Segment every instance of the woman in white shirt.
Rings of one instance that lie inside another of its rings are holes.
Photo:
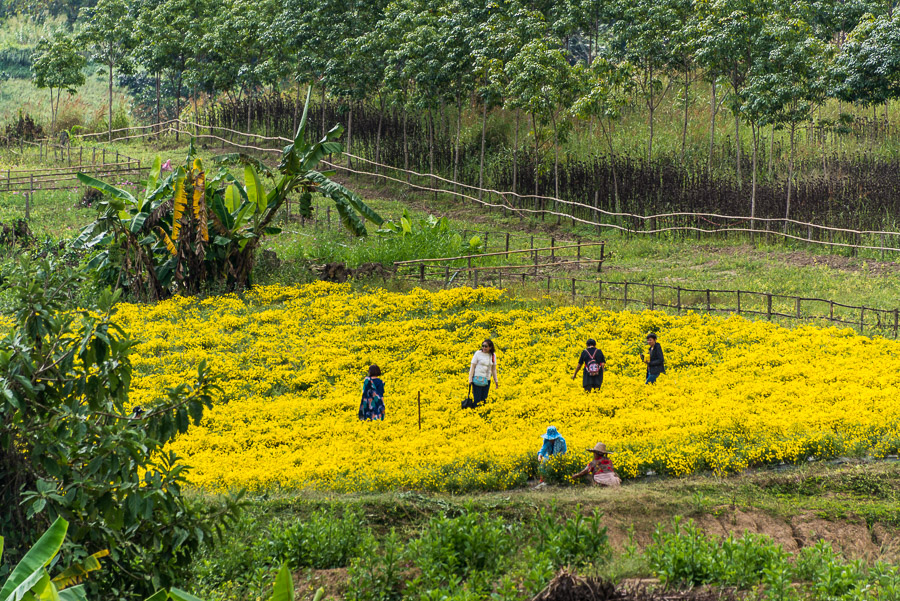
[[[469,377],[469,383],[472,387],[473,403],[473,408],[486,400],[489,390],[492,377],[496,386],[499,387],[497,376],[496,361],[494,345],[490,339],[485,339],[482,344],[481,349],[475,352],[471,362]]]

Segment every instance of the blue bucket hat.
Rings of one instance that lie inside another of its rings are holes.
[[[546,433],[540,436],[546,440],[553,440],[561,437],[557,430],[556,426],[549,426]]]

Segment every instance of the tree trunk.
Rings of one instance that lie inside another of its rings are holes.
[[[113,62],[108,63],[109,69],[108,90],[109,94],[108,101],[108,142],[112,142],[112,125],[113,115],[112,111],[113,101]]]
[[[652,81],[652,75],[653,71],[651,66],[649,73],[649,78],[648,82],[649,86],[649,101],[648,105],[649,113],[649,129],[650,127],[648,146],[648,163],[652,161],[652,150],[654,135],[654,115],[655,111],[653,90]]]
[[[176,93],[176,117],[179,121],[176,122],[176,142],[180,141],[179,140],[180,132],[180,120],[181,100],[183,80],[183,72],[180,71],[177,78]]]
[[[559,149],[557,128],[555,115],[552,119],[552,124],[554,135],[554,154],[555,152],[554,161],[554,211],[557,212],[557,225],[561,224],[561,215],[559,210],[558,201],[559,197],[558,176]]]
[[[742,189],[741,157],[740,123],[738,114],[734,114],[735,122],[736,148],[736,171],[739,189]]]
[[[457,111],[456,128],[456,135],[454,157],[454,165],[453,174],[454,186],[453,188],[455,193],[457,189],[456,182],[458,178],[459,163],[460,145],[461,123],[461,114],[462,110],[461,103],[461,96],[457,93],[456,104]]]
[[[434,140],[435,126],[433,109],[430,109],[426,115],[426,121],[428,125],[429,147],[429,171],[432,175],[431,182],[432,180],[432,186],[436,191],[437,187],[437,180],[435,175],[434,160]],[[435,191],[434,195],[437,200],[437,192]]]
[[[681,155],[680,157],[682,165],[684,163],[686,144],[686,140],[688,125],[688,112],[689,104],[688,97],[690,81],[690,74],[686,69],[685,74],[684,101],[683,112],[683,125],[681,147]]]
[[[479,195],[478,197],[480,201],[483,196],[483,178],[484,166],[485,148],[486,130],[487,108],[487,100],[485,97],[483,100],[482,123],[479,169]]]
[[[515,195],[517,191],[517,168],[518,166],[517,161],[520,120],[520,110],[518,107],[516,110],[514,139],[513,158],[512,187],[513,194]]]
[[[410,174],[408,173],[409,165],[408,138],[407,136],[408,112],[404,102],[402,119],[403,125],[403,145],[404,165],[404,169],[407,170],[406,176],[408,184],[410,181]]]
[[[160,99],[160,79],[161,75],[159,71],[157,71],[156,76],[155,86],[156,100],[156,112],[157,134],[159,135],[161,132],[161,126],[159,125],[161,121],[161,115],[160,108],[161,104]]]
[[[375,172],[378,173],[380,168],[379,166],[380,160],[380,148],[382,132],[382,123],[385,110],[384,100],[383,96],[379,96],[379,101],[380,107],[376,137],[376,159]]]
[[[298,122],[299,106],[301,95],[301,83],[298,77],[296,84],[296,89],[297,93],[294,105],[293,112],[292,129],[293,135],[297,135],[296,134],[298,127]]]
[[[351,155],[352,153],[352,145],[353,105],[351,100],[348,116],[347,141],[347,148],[346,152],[348,155],[348,166],[353,169],[353,164]]]
[[[756,189],[757,191],[757,163],[759,132],[759,127],[755,124],[751,124],[752,146],[752,153],[751,204],[751,230],[755,229]]]
[[[790,153],[788,169],[788,175],[785,218],[784,229],[785,234],[787,231],[787,219],[789,219],[790,213],[792,186],[794,164],[795,136],[796,124],[792,122],[791,124],[790,139]]]
[[[610,128],[607,127],[603,119],[600,119],[600,123],[609,148],[611,169],[612,171],[614,187],[614,192],[615,210],[617,213],[621,212],[620,202],[617,181],[617,172],[615,162],[615,153]]]
[[[534,209],[538,211],[538,136],[536,124],[536,117],[535,113],[532,113],[532,117],[534,136],[534,197]]]
[[[716,97],[716,83],[714,79],[711,88],[711,108],[710,131],[710,137],[708,161],[708,175],[711,175],[714,148],[715,136],[716,114],[717,116],[718,107]]]
[[[321,137],[325,138],[324,137],[326,133],[325,116],[326,103],[325,101],[326,91],[326,87],[323,79],[321,90]]]

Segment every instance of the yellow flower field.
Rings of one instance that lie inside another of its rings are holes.
[[[341,490],[425,489],[430,490],[501,489],[521,485],[534,469],[534,458],[547,425],[556,425],[568,442],[571,466],[587,461],[586,449],[600,440],[618,451],[613,461],[624,478],[651,471],[680,475],[711,469],[722,475],[760,464],[848,454],[881,456],[896,452],[900,439],[900,342],[860,337],[848,330],[807,327],[787,329],[769,323],[699,315],[671,316],[655,312],[611,312],[592,307],[544,307],[513,299],[496,289],[358,293],[343,285],[319,283],[303,287],[261,287],[241,297],[233,295],[202,300],[178,298],[155,305],[119,305],[115,319],[141,341],[135,349],[133,404],[148,404],[166,387],[188,380],[204,358],[220,376],[225,398],[196,426],[170,446],[192,467],[189,480],[203,488],[301,486]],[[501,387],[492,387],[487,408],[461,412],[470,358],[486,336],[496,343]],[[609,361],[602,392],[588,396],[571,377],[584,339],[593,336]],[[370,362],[382,367],[388,419],[382,423],[360,423],[357,418],[363,376]],[[643,385],[642,340],[648,330],[658,331],[668,370],[654,386]],[[421,432],[418,428],[417,393],[422,395]]]

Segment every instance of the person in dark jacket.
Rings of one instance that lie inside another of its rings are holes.
[[[593,388],[598,390],[602,387],[603,376],[606,360],[602,351],[597,348],[595,340],[591,338],[587,340],[585,350],[581,351],[576,369],[572,377],[573,381],[577,376],[579,370],[584,366],[582,377],[584,392],[590,392]]]
[[[646,343],[649,347],[647,356],[641,353],[641,359],[647,364],[646,383],[655,383],[659,375],[665,372],[664,356],[661,346],[657,341],[657,334],[651,333],[646,336]]]

